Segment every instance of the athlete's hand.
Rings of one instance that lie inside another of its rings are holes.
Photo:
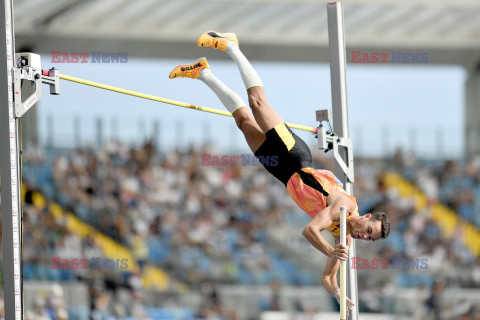
[[[348,247],[339,243],[335,245],[334,250],[330,256],[331,258],[340,260],[347,261],[348,259]]]
[[[352,310],[354,308],[355,304],[347,297],[346,298],[346,303],[347,307],[346,311],[348,317],[349,314],[349,310]],[[337,291],[335,294],[335,298],[336,298],[339,305],[340,305],[340,291]]]

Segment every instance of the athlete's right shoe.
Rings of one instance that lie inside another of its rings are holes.
[[[215,49],[219,49],[225,51],[229,42],[232,41],[239,43],[237,37],[234,33],[219,33],[215,31],[211,30],[206,32],[201,35],[197,41],[197,46],[209,47]]]
[[[203,57],[195,61],[190,64],[182,65],[177,66],[170,74],[169,77],[171,79],[179,77],[185,77],[193,79],[197,79],[199,77],[200,71],[204,69],[205,68],[209,69],[209,65],[206,58]]]

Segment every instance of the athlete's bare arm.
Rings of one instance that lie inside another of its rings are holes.
[[[335,293],[336,290],[339,289],[337,279],[337,275],[340,264],[340,260],[330,257],[328,257],[324,272],[322,275],[321,281],[327,292],[336,297],[338,301],[339,292]],[[347,235],[347,248],[350,248],[352,241],[351,235]],[[347,296],[347,304],[350,310],[354,304]],[[340,244],[340,237],[335,237],[335,244],[338,245]]]
[[[305,228],[302,233],[313,246],[329,257],[346,261],[348,258],[348,253],[346,248],[342,248],[339,244],[333,247],[324,239],[320,232],[330,226],[335,221],[339,221],[340,213],[340,206],[346,206],[348,213],[354,210],[353,204],[351,202],[347,197],[339,197],[327,205],[327,208],[320,211]],[[328,198],[326,203],[330,202]]]
[[[317,249],[329,257],[334,251],[334,249],[323,237],[320,232],[332,224],[333,220],[331,216],[332,210],[335,210],[335,206],[329,206],[319,212],[304,229],[302,233],[305,238]]]

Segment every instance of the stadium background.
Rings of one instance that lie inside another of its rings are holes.
[[[326,260],[303,239],[301,232],[308,220],[289,198],[284,189],[261,168],[249,166],[206,167],[201,165],[201,154],[239,155],[249,153],[232,120],[151,103],[62,82],[62,96],[44,98],[24,123],[23,178],[24,182],[24,274],[26,319],[261,319],[307,318],[318,312],[331,314],[339,307],[321,286],[320,278]],[[428,269],[359,269],[358,274],[360,313],[380,313],[379,320],[395,314],[410,319],[479,319],[480,266],[478,230],[480,226],[480,156],[466,152],[463,87],[468,75],[462,67],[427,65],[365,66],[348,65],[350,121],[356,159],[354,193],[360,205],[360,212],[386,211],[392,222],[392,231],[388,240],[371,243],[358,242],[358,256],[367,259],[428,259]],[[203,84],[187,80],[168,81],[166,74],[177,64],[184,63],[186,59],[140,59],[132,56],[126,64],[52,64],[50,53],[43,53],[42,66],[54,66],[64,73],[212,107],[221,106]],[[287,121],[313,125],[314,110],[330,106],[329,70],[327,64],[288,62],[253,62],[264,82],[270,102]],[[52,269],[52,257],[67,259],[95,258],[127,259],[128,270],[120,270],[108,263],[102,268],[74,269]],[[245,97],[238,73],[233,63],[212,58],[212,69],[229,85]],[[315,167],[333,170],[334,164],[330,155],[317,152],[313,135],[301,134],[310,146],[315,158]],[[208,57],[219,58],[209,51],[194,51]]]

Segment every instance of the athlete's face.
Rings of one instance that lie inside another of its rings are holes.
[[[367,240],[374,241],[381,238],[381,220],[372,221],[370,212],[368,214],[361,216],[353,227],[351,231],[352,237],[356,239]]]

